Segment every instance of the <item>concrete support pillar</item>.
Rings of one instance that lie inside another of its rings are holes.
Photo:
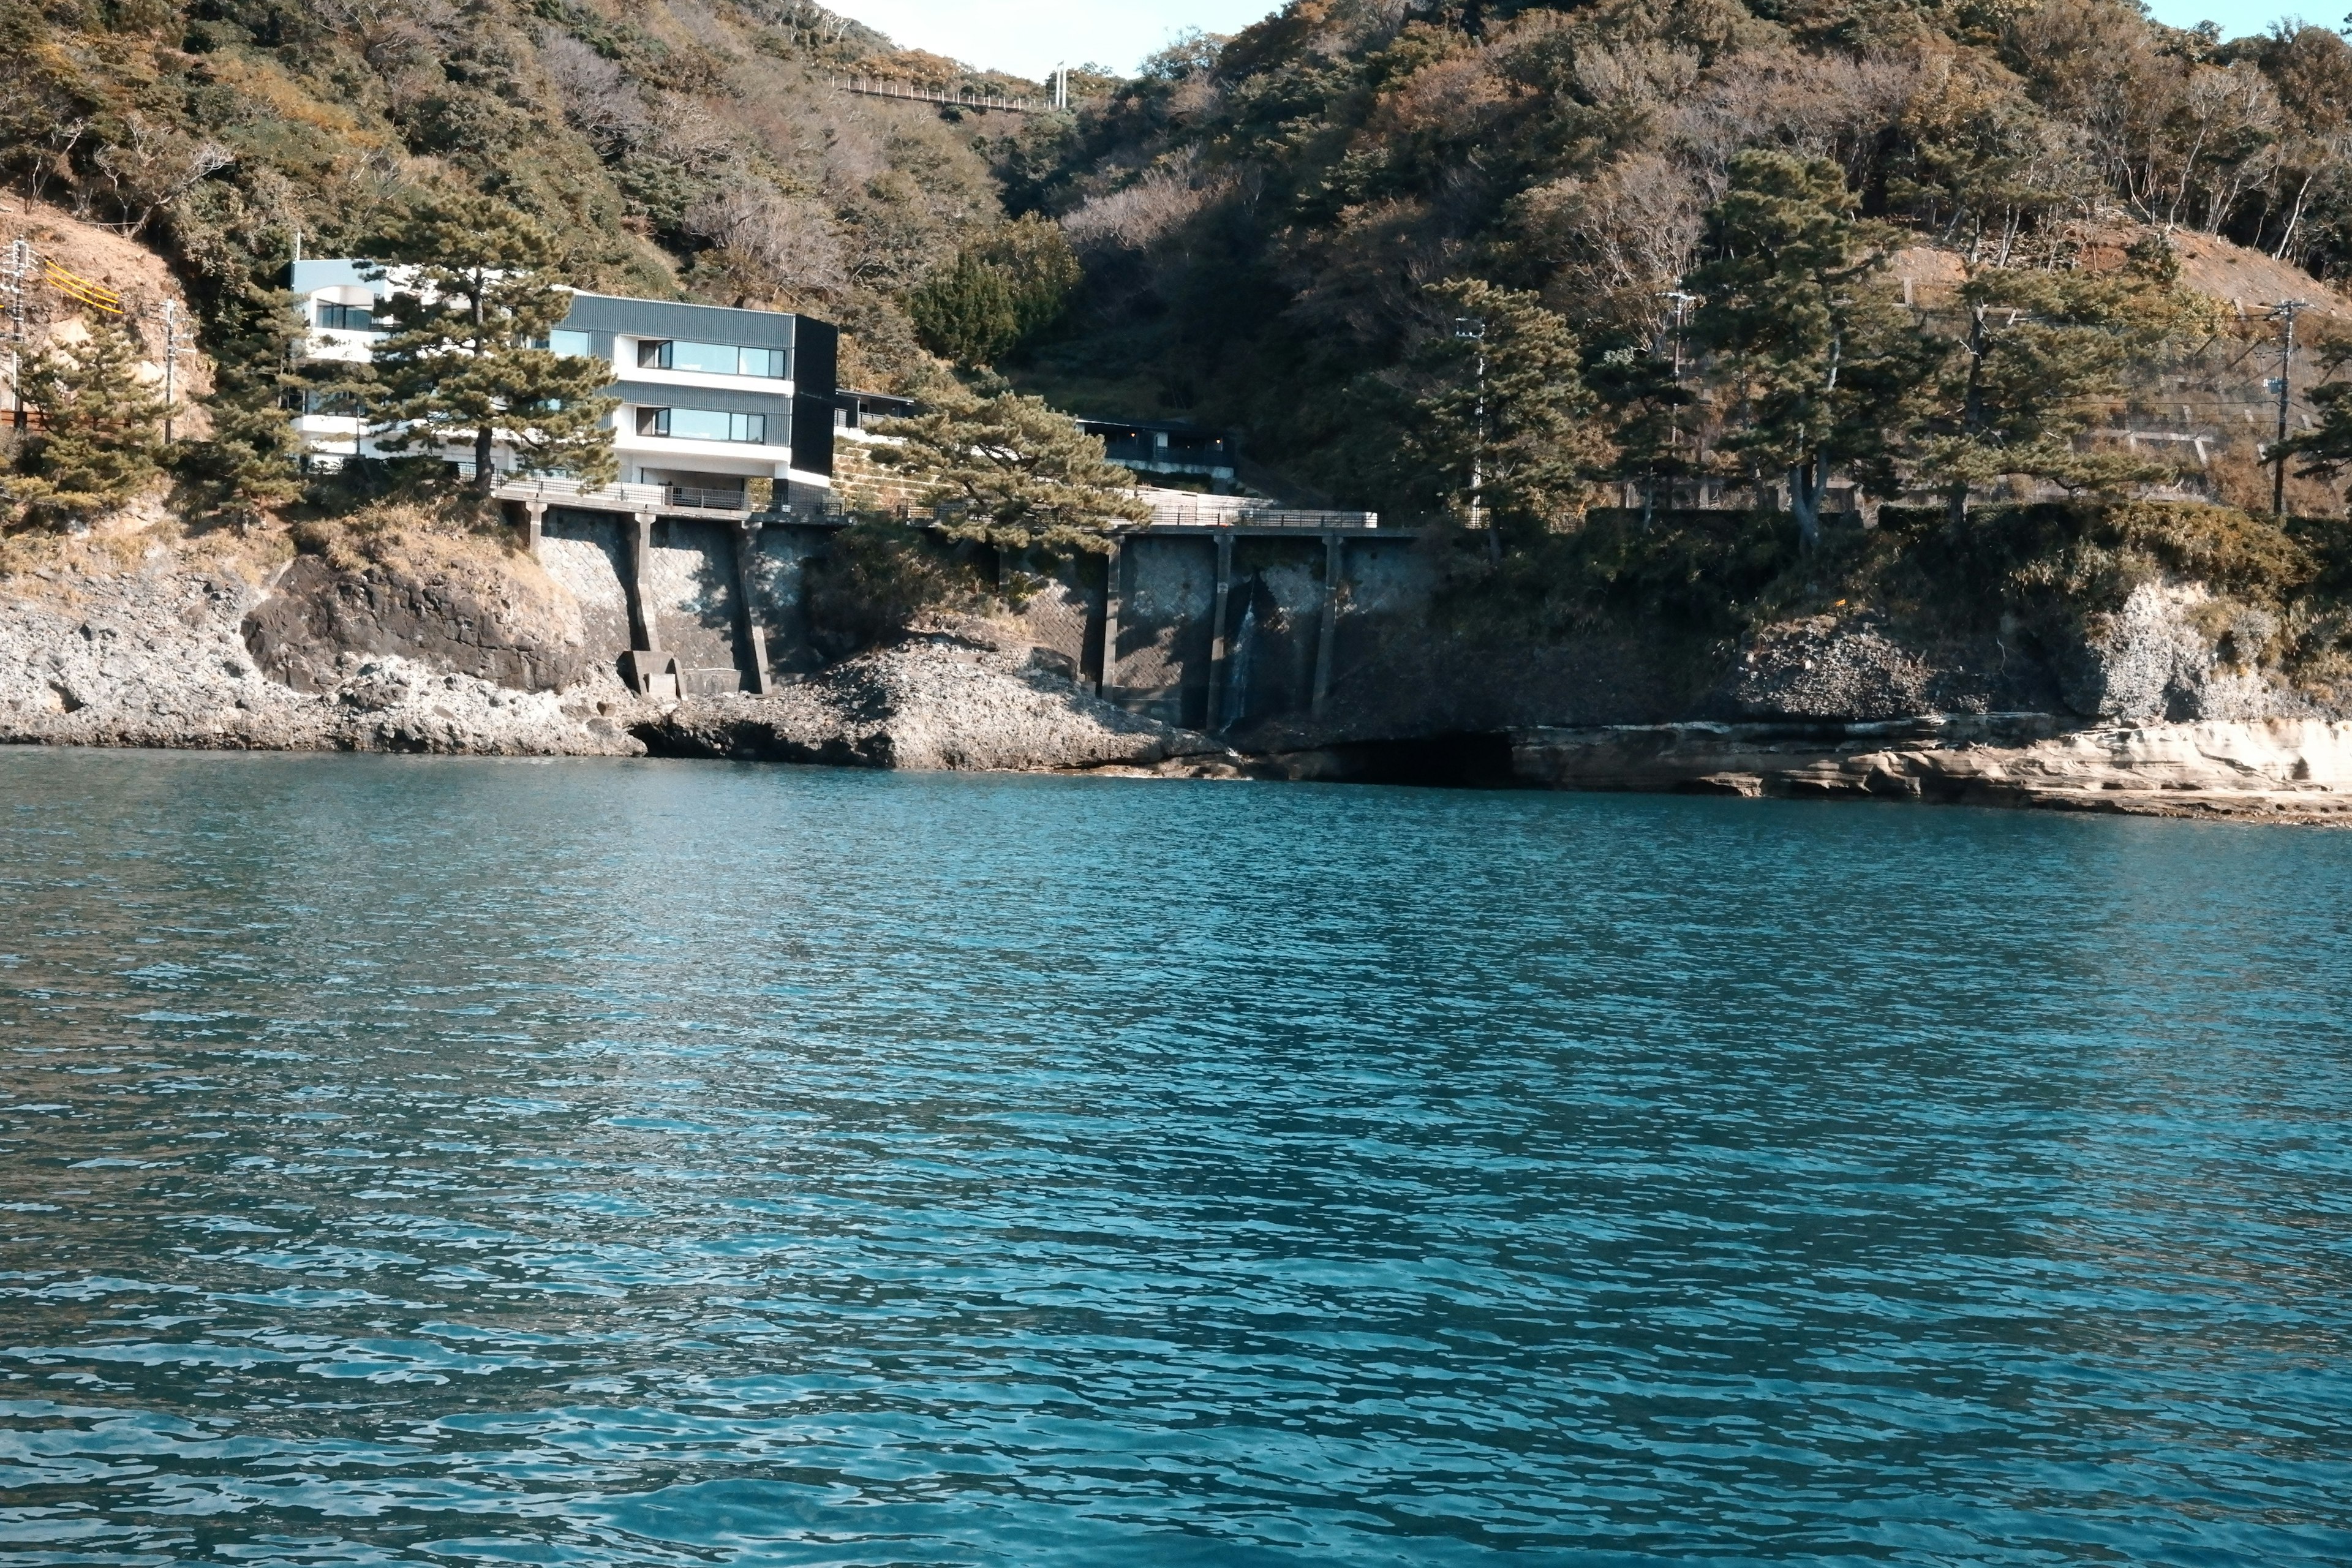
[[[1326,707],[1334,653],[1341,563],[1342,534],[1330,531],[1323,535],[1326,547],[1323,590],[1312,690],[1311,711],[1319,716]]]
[[[633,647],[652,651],[659,647],[652,579],[651,534],[656,515],[649,510],[634,513],[629,556],[628,605]]]
[[[1228,624],[1234,541],[1230,530],[1220,530],[1215,539],[1215,563],[1209,684],[1205,720],[1205,731],[1214,733],[1223,722],[1229,654]]]
[[[540,558],[546,503],[539,500],[530,500],[524,503],[526,518],[526,544],[529,554],[534,559]]]
[[[740,632],[750,654],[746,673],[753,693],[765,694],[772,690],[765,631],[757,612],[754,593],[756,578],[754,565],[759,546],[760,528],[746,520],[737,523],[733,531],[734,577],[738,598]]]
[[[1110,540],[1106,557],[1107,573],[1104,623],[1097,695],[1108,697],[1116,688],[1116,681],[1119,625],[1121,547],[1119,540],[1115,534]]]

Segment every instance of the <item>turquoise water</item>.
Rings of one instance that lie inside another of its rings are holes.
[[[0,752],[0,1563],[1206,1564],[2352,1562],[2352,835],[1906,807],[1085,779],[895,776],[718,764]]]

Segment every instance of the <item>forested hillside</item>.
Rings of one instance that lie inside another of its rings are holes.
[[[218,371],[205,439],[181,456],[182,472],[262,489],[287,463],[283,265],[292,251],[386,254],[415,213],[451,195],[491,197],[555,237],[564,280],[589,287],[814,310],[844,323],[847,380],[897,391],[990,366],[1073,410],[1229,424],[1296,489],[1412,517],[1462,511],[1474,455],[1484,464],[1486,512],[1555,530],[1608,493],[1807,496],[1836,482],[1981,501],[2019,471],[2042,490],[2162,489],[2196,454],[2191,494],[2254,500],[2277,295],[2308,285],[2300,383],[2316,381],[2345,309],[2326,283],[2352,270],[2352,47],[2320,26],[2233,41],[2158,26],[2120,1],[1603,0],[1582,5],[1302,0],[1234,38],[1180,41],[1128,82],[1080,72],[1075,113],[980,114],[846,94],[841,72],[1032,90],[908,48],[801,0],[6,0],[0,4],[0,172],[16,189],[155,247],[184,283]],[[2335,506],[2333,490],[2295,479],[2301,510]],[[1497,380],[1491,408],[1471,383],[1489,356]],[[2298,432],[2329,411],[2298,401]]]
[[[902,305],[909,289],[1003,216],[991,169],[996,139],[1022,130],[1014,116],[958,117],[840,92],[826,83],[838,71],[984,84],[950,62],[898,48],[869,30],[797,0],[630,5],[580,0],[50,0],[0,3],[0,171],[16,190],[142,239],[173,263],[205,318],[205,346],[224,362],[223,396],[268,406],[285,336],[277,291],[298,238],[310,255],[379,254],[413,208],[450,194],[488,193],[555,236],[566,280],[584,287],[819,311],[850,329],[852,377],[894,385],[923,363]]]
[[[1673,354],[1677,291],[1733,237],[1708,221],[1743,151],[1771,150],[1832,165],[1853,199],[1859,254],[1908,248],[1909,264],[1853,283],[1947,305],[1971,274],[2112,268],[2148,233],[2209,237],[2257,249],[2312,284],[2352,270],[2352,47],[2316,26],[2233,42],[2157,26],[2117,0],[1903,4],[1884,0],[1603,0],[1581,5],[1301,1],[1223,46],[1178,47],[1086,116],[1050,169],[1024,170],[1011,195],[1059,215],[1089,264],[1089,308],[1031,370],[1039,385],[1235,422],[1333,491],[1391,504],[1429,503],[1436,479],[1411,439],[1417,348],[1445,331],[1460,302],[1429,285],[1464,276],[1532,293],[1576,333],[1588,368]],[[2221,426],[2243,437],[2268,369],[2247,353],[2272,332],[2254,297],[2179,325],[2173,342],[2130,344],[2145,414]],[[1692,433],[1727,412],[1693,376]]]

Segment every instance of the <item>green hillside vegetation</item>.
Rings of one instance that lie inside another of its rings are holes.
[[[1472,549],[1502,626],[1664,609],[1712,627],[1857,594],[1932,607],[1937,573],[1993,593],[1968,532],[2074,531],[2048,560],[2103,548],[2104,513],[2180,476],[2189,447],[2110,440],[2101,432],[2221,423],[2205,487],[2242,507],[2268,500],[2261,423],[2273,325],[2183,284],[2182,236],[2211,235],[2273,259],[2315,291],[2352,273],[2352,45],[2319,26],[2232,41],[2160,26],[2121,0],[1601,0],[1569,5],[1301,0],[1234,38],[1184,38],[1129,81],[1077,72],[1076,111],[1014,117],[850,95],[831,83],[846,73],[1036,95],[1034,84],[979,76],[799,0],[16,0],[0,7],[0,173],[17,188],[154,246],[186,282],[215,372],[204,436],[163,453],[140,425],[121,462],[68,469],[74,433],[19,454],[16,498],[67,518],[166,461],[192,510],[251,520],[292,497],[293,319],[281,283],[298,238],[309,254],[411,255],[448,212],[535,237],[542,282],[814,312],[842,323],[847,383],[929,397],[930,483],[957,490],[957,454],[1024,430],[1013,468],[1105,477],[1044,402],[1067,411],[1231,426],[1284,492],[1421,521],[1491,524]],[[2344,391],[2321,389],[2287,486],[2293,510],[2336,512],[2352,455]],[[2335,546],[2231,510],[2229,527],[2303,567],[2263,579],[2273,598],[2336,592]],[[1059,539],[1087,527],[1026,489],[1018,503],[968,494],[961,517]],[[2130,563],[2196,559],[2156,510],[2132,511]],[[2297,374],[2347,364],[2339,298]],[[1910,519],[1860,541],[1851,500]],[[551,383],[523,400],[586,406]]]
[[[970,83],[1020,94],[1029,84],[971,77],[951,62],[895,47],[871,30],[796,0],[672,7],[563,0],[49,0],[0,5],[0,172],[14,187],[138,237],[170,258],[203,317],[203,346],[220,365],[212,440],[181,455],[184,469],[271,500],[284,497],[287,341],[297,326],[283,307],[284,268],[298,242],[310,255],[387,255],[448,200],[475,199],[551,236],[551,276],[589,289],[812,311],[846,327],[845,377],[896,391],[934,373],[906,307],[918,286],[1003,224],[993,165],[1003,142],[1052,128],[849,95],[826,85],[839,72]],[[1032,300],[1021,330],[1041,318]]]
[[[2118,0],[1916,4],[1881,0],[1607,0],[1583,5],[1396,5],[1304,0],[1229,41],[1191,40],[1086,113],[1052,169],[1024,169],[1011,195],[1060,216],[1089,269],[1084,306],[1015,373],[1034,389],[1243,426],[1258,449],[1333,495],[1412,515],[1460,501],[1460,475],[1431,467],[1413,426],[1428,405],[1418,346],[1448,332],[1457,308],[1439,284],[1469,277],[1533,297],[1580,342],[1588,385],[1608,395],[1616,458],[1586,477],[1651,481],[1677,468],[1776,483],[1821,458],[1847,477],[1945,490],[2016,472],[2083,487],[2127,481],[2129,465],[2088,466],[2061,448],[2225,333],[2230,355],[2265,340],[2267,322],[2224,322],[2167,291],[2160,233],[2203,230],[2300,265],[2315,281],[2352,271],[2352,46],[2319,26],[2232,42],[2157,26]],[[1942,248],[1969,274],[1961,294],[1897,320],[1904,285],[1882,259],[1904,246]],[[1763,278],[1756,244],[1790,242],[1818,257],[1811,279]],[[1715,311],[1677,332],[1675,294],[1714,290]],[[1801,389],[1825,377],[1832,341],[1845,357],[1842,388],[1809,405]],[[1731,321],[1723,289],[1752,286],[1744,323]],[[1644,372],[1684,350],[1687,377]],[[1811,215],[1759,206],[1811,201]]]

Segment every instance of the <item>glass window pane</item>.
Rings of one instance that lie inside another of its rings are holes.
[[[637,346],[637,363],[642,368],[667,368],[670,367],[672,344],[666,341],[640,341]]]
[[[740,351],[740,374],[772,379],[783,379],[786,375],[786,353],[781,349],[745,348]]]
[[[675,438],[690,439],[725,440],[730,438],[729,416],[723,412],[681,408],[673,408],[670,412],[667,434]]]
[[[640,436],[667,436],[669,432],[669,416],[671,410],[647,407],[637,410],[637,431]]]
[[[752,442],[763,442],[765,438],[765,416],[753,414],[739,414],[730,416],[730,438],[737,441]]]
[[[590,357],[593,352],[589,334],[583,331],[557,330],[550,334],[550,348],[558,354],[575,357]]]
[[[672,353],[666,367],[677,370],[730,374],[737,374],[737,353],[731,346],[679,341],[669,345]]]

